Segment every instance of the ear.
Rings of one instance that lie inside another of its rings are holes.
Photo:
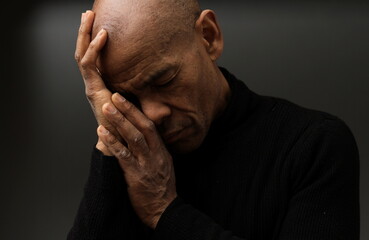
[[[206,50],[212,60],[212,61],[216,61],[220,57],[222,53],[224,44],[223,39],[222,33],[216,18],[214,11],[210,10],[204,10],[196,22],[195,28],[197,32],[200,36],[202,40]]]

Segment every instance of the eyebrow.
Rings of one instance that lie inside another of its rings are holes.
[[[175,66],[173,65],[167,65],[151,72],[146,76],[143,79],[143,80],[139,86],[134,86],[134,88],[136,88],[138,90],[142,89],[148,86],[157,79],[159,79],[163,76]],[[130,102],[140,109],[140,104],[136,96],[133,94],[125,90],[122,90],[118,92],[123,96]]]

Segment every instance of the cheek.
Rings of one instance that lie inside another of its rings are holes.
[[[172,127],[176,126],[180,128],[183,127],[188,127],[193,131],[198,132],[205,128],[205,115],[203,109],[202,102],[189,91],[182,91],[181,97],[177,97],[175,102],[172,106],[172,116],[168,119]]]
[[[182,116],[187,115],[187,117],[191,117],[197,128],[207,128],[212,110],[212,103],[211,99],[214,94],[211,89],[214,87],[208,85],[212,83],[205,76],[212,76],[208,71],[210,69],[207,62],[199,51],[195,54],[188,54],[182,59],[186,64],[183,65],[180,75],[177,80],[178,80],[177,84],[173,85],[173,88],[169,90],[171,97],[175,103],[173,107],[177,109]]]
[[[181,102],[183,107],[182,109],[186,109],[181,113],[186,114],[192,118],[193,124],[198,128],[206,128],[208,124],[211,111],[211,104],[208,97],[210,93],[211,94],[207,87],[203,82],[202,79],[197,79],[197,81],[194,81],[186,87],[182,89],[178,94],[182,94]]]

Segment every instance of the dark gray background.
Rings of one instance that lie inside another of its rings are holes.
[[[82,193],[83,186],[87,178],[90,152],[96,140],[95,130],[96,124],[84,94],[84,86],[73,58],[76,36],[81,12],[91,8],[91,1],[79,1],[75,1],[11,2],[9,8],[3,8],[1,42],[2,49],[1,80],[1,125],[2,129],[0,180],[1,191],[0,200],[0,239],[33,239],[37,240],[64,239],[73,222]],[[369,4],[358,1],[328,1],[324,3],[307,1],[289,2],[246,1],[242,3],[227,1],[203,1],[203,8],[213,8],[216,12],[225,36],[225,51],[218,64],[226,67],[257,93],[285,98],[303,106],[326,111],[342,118],[349,126],[357,139],[361,160],[361,240],[369,239],[369,179],[368,175],[369,145]]]

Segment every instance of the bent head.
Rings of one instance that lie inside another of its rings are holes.
[[[197,0],[97,0],[94,5],[95,18],[93,36],[102,28],[106,29],[108,33],[108,41],[99,59],[98,67],[108,87],[114,92],[119,92],[126,96],[134,96],[137,104],[145,115],[154,122],[160,134],[170,150],[183,153],[192,151],[200,146],[206,135],[212,122],[225,108],[229,90],[227,83],[217,66],[215,62],[221,54],[223,49],[223,39],[213,11],[207,10],[201,12]]]

